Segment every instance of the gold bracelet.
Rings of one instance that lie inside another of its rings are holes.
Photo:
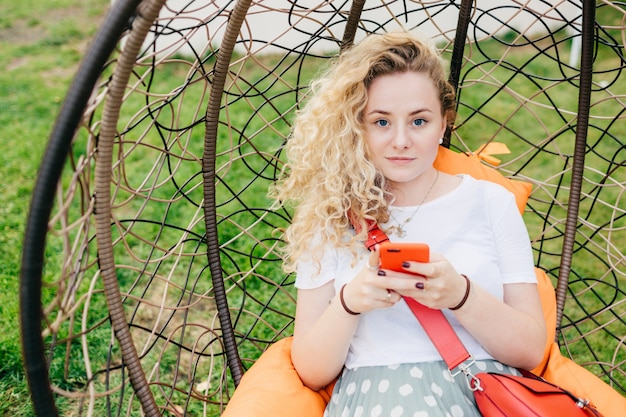
[[[352,311],[352,310],[348,308],[345,302],[344,297],[344,288],[345,288],[347,284],[344,284],[341,288],[339,294],[339,298],[342,306],[345,311],[351,315],[360,315],[360,313]]]
[[[465,279],[466,283],[466,290],[464,295],[460,303],[453,307],[450,307],[449,310],[457,310],[461,308],[466,302],[468,298],[470,293],[471,285],[470,281],[466,275],[465,274],[461,274],[461,276]]]

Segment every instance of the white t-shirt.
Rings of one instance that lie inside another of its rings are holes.
[[[429,244],[431,253],[439,253],[446,257],[458,272],[467,275],[474,285],[479,285],[499,299],[503,299],[503,283],[536,283],[532,254],[528,234],[512,194],[499,185],[463,175],[461,184],[449,193],[423,205],[411,221],[402,226],[407,233],[402,239],[389,233],[391,241],[422,242]],[[356,332],[351,343],[345,366],[350,369],[360,367],[438,361],[441,357],[405,303],[401,301],[389,308],[376,310],[361,314]],[[328,246],[321,259],[321,269],[318,275],[318,263],[308,261],[299,262],[295,286],[302,290],[317,288],[332,280],[337,291],[344,284],[352,280],[367,260],[367,250],[363,247],[354,266],[351,251]],[[462,327],[449,310],[443,311],[468,350],[477,359],[488,359],[492,358],[468,332]],[[416,207],[391,207],[393,217],[388,223],[380,225],[382,230],[402,222],[415,212]]]

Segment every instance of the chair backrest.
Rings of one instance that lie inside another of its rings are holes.
[[[26,367],[35,405],[42,415],[55,415],[57,408],[92,415],[121,415],[142,405],[146,414],[217,415],[246,370],[271,343],[291,334],[295,304],[294,277],[281,271],[281,231],[291,219],[289,210],[271,211],[267,190],[282,168],[282,150],[295,112],[306,96],[308,82],[331,56],[370,33],[407,28],[435,38],[451,65],[451,79],[458,88],[458,120],[446,143],[455,150],[476,153],[508,176],[534,184],[525,215],[538,266],[546,270],[558,286],[558,338],[564,352],[626,393],[626,141],[626,53],[626,8],[617,1],[514,1],[336,2],[225,1],[221,4],[202,1],[119,1],[96,37],[74,81],[54,129],[35,190],[25,241],[22,280],[22,323]],[[507,144],[511,154],[489,155],[493,142]]]

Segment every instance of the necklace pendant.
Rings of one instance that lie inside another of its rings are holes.
[[[434,189],[439,177],[439,172],[437,169],[435,179],[426,193],[423,199],[415,209],[413,213],[400,224],[391,211],[390,214],[391,218],[397,223],[397,226],[392,226],[389,230],[401,238],[403,238],[408,234],[404,231],[403,226],[409,224],[419,211],[423,204],[426,202],[432,191]]]

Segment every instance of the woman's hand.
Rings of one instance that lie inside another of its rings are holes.
[[[379,251],[377,247],[375,250],[370,253],[368,261],[366,265],[357,275],[352,281],[345,285],[343,293],[343,302],[346,308],[357,313],[361,313],[377,309],[391,307],[401,299],[401,295],[389,286],[389,282],[386,271],[379,269]]]
[[[429,263],[413,262],[407,262],[405,272],[401,272],[379,269],[379,252],[377,247],[370,255],[367,264],[353,280],[345,286],[343,294],[343,301],[348,309],[353,312],[360,313],[381,308],[387,308],[398,302],[402,296],[408,296],[433,309],[442,309],[457,306],[464,297],[467,286],[466,280],[461,276],[443,256],[433,253]]]
[[[406,273],[386,270],[384,272],[388,279],[387,283],[396,293],[413,298],[422,304],[434,309],[444,309],[458,306],[465,297],[466,290],[468,285],[466,279],[455,270],[445,257],[438,254],[431,254],[430,262],[426,263],[420,262],[408,262],[403,266]]]

